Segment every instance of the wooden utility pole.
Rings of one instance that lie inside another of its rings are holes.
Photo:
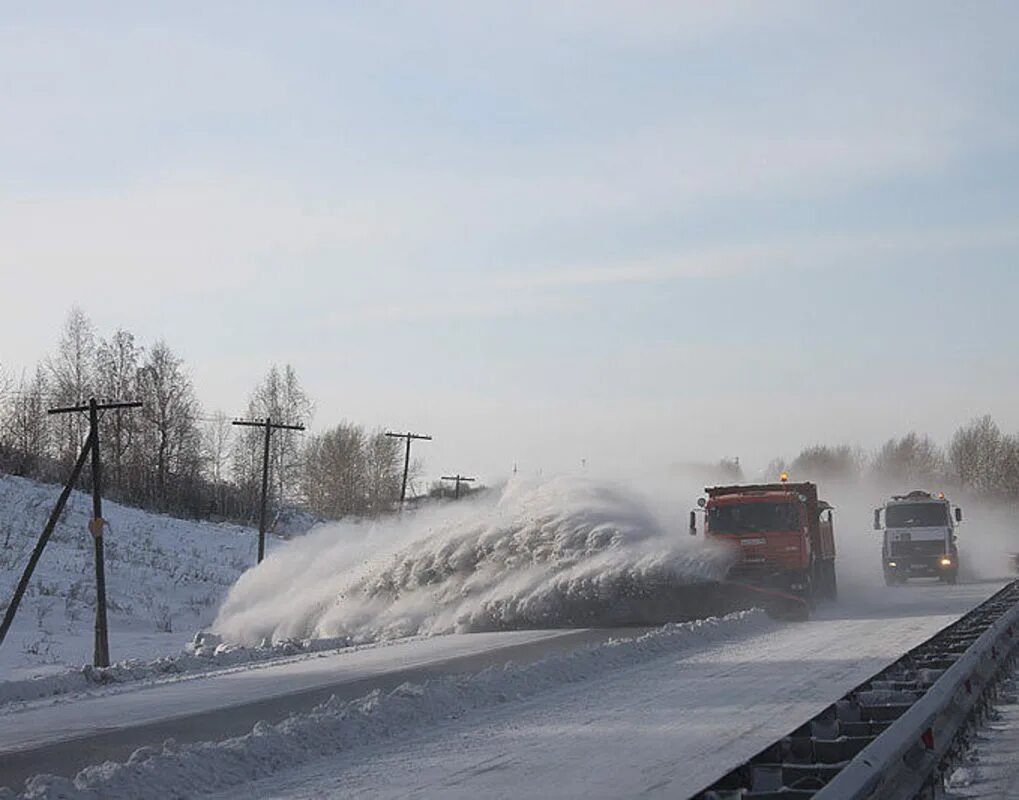
[[[454,476],[442,476],[441,480],[446,481],[455,481],[455,493],[454,498],[459,500],[460,494],[461,484],[464,483],[474,482],[476,479],[473,477],[468,477],[457,474]]]
[[[91,453],[93,514],[88,526],[94,541],[96,588],[96,605],[94,647],[94,666],[105,667],[110,665],[103,531],[105,524],[102,514],[100,446],[99,441],[99,411],[138,408],[144,404],[137,401],[99,403],[93,396],[86,405],[48,409],[49,414],[88,412],[90,431],[86,447]]]
[[[0,625],[0,644],[2,644],[11,626],[29,582],[58,521],[59,521],[68,498],[76,482],[93,447],[91,432],[82,449],[70,476],[55,505],[17,586]]]
[[[267,416],[264,420],[250,420],[238,419],[231,423],[238,426],[259,427],[264,429],[264,439],[262,477],[259,520],[259,533],[257,563],[261,563],[264,558],[267,509],[267,502],[270,458],[270,443],[272,430],[289,430],[302,431],[306,428],[301,424],[295,425],[271,422],[271,418]]]
[[[421,435],[408,432],[406,433],[398,433],[386,431],[385,436],[392,438],[402,438],[406,440],[405,457],[400,501],[402,509],[405,503],[410,461],[411,444],[412,440],[421,440],[432,441],[431,435]]]

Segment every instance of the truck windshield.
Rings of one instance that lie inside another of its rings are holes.
[[[752,502],[748,503],[713,506],[708,511],[709,530],[713,533],[786,532],[799,530],[800,524],[799,507],[793,503]]]
[[[949,524],[946,504],[939,503],[914,503],[888,506],[886,512],[886,527],[890,528],[911,527],[944,527]]]

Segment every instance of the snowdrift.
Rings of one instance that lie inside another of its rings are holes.
[[[209,624],[228,590],[255,559],[257,533],[242,526],[183,520],[107,502],[104,508],[109,527],[106,537],[106,565],[111,653],[114,660],[153,658],[178,651],[195,630]],[[94,567],[92,541],[87,528],[91,513],[91,496],[75,490],[42,557],[11,630],[0,652],[0,680],[21,680],[46,672],[63,672],[63,666],[90,663],[93,649]],[[0,476],[0,610],[5,609],[61,488],[13,476]],[[7,685],[0,685],[0,699],[6,697]],[[80,684],[81,675],[69,682]]]
[[[246,645],[292,638],[345,637],[356,643],[410,635],[546,627],[638,624],[685,618],[676,604],[691,596],[690,587],[722,577],[729,563],[725,553],[688,539],[683,518],[666,525],[643,500],[619,486],[578,478],[560,478],[540,483],[511,481],[500,495],[417,512],[384,524],[327,526],[283,548],[241,577],[224,602],[211,629],[228,641]]]

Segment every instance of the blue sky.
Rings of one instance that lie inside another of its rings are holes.
[[[736,454],[755,464],[824,439],[870,446],[913,427],[944,439],[959,422],[989,411],[1009,430],[1019,429],[1019,375],[1016,364],[1019,235],[1019,9],[1013,3],[879,2],[212,4],[9,4],[0,19],[0,267],[5,293],[0,364],[16,370],[49,352],[69,305],[79,303],[103,332],[124,325],[146,340],[164,337],[187,359],[205,405],[233,413],[271,361],[292,361],[318,403],[317,427],[343,420],[431,431],[437,440],[423,452],[430,470],[474,472],[492,480],[517,461],[524,472],[570,469],[583,458],[607,472]]]

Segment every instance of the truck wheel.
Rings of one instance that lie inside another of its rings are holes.
[[[809,574],[806,596],[806,598],[811,607],[816,606],[817,600],[826,597],[826,582],[823,562],[814,561]]]
[[[834,574],[834,562],[830,560],[825,560],[820,562],[818,566],[819,582],[819,595],[826,599],[834,599],[835,595]]]
[[[798,580],[804,587],[798,590],[793,590],[793,592],[801,597],[810,608],[814,607],[819,588],[821,585],[818,563],[812,560],[810,567],[802,573],[798,575]]]

